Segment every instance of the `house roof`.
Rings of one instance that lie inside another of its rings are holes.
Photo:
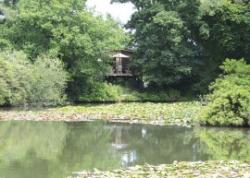
[[[130,58],[130,57],[121,53],[117,53],[112,56],[114,58]]]

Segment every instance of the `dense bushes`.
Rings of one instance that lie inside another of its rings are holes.
[[[29,62],[24,53],[20,52],[1,52],[0,55],[0,105],[13,105],[36,104],[41,104],[45,105],[56,104],[61,103],[64,99],[64,90],[66,85],[67,77],[67,73],[64,71],[62,62],[57,59],[51,58],[47,56],[41,56],[36,59],[34,63]]]
[[[170,89],[170,90],[156,92],[144,91],[138,91],[133,89],[133,90],[126,87],[123,87],[119,85],[114,85],[106,83],[92,83],[90,88],[89,89],[89,90],[80,97],[79,102],[164,102],[177,101],[182,99],[180,92],[175,90]]]
[[[208,105],[204,109],[201,117],[203,122],[210,125],[235,126],[239,126],[250,125],[250,65],[247,65],[244,60],[237,61],[235,60],[231,60],[227,59],[224,64],[221,68],[224,70],[225,75],[219,78],[211,85],[211,89],[212,93],[207,96],[208,101]]]
[[[114,102],[118,101],[120,96],[122,92],[121,90],[123,90],[118,86],[117,86],[105,83],[92,83],[88,90],[83,94],[82,95],[79,99],[80,102]]]

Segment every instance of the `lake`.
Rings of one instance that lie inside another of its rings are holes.
[[[176,161],[222,160],[250,160],[250,130],[246,129],[205,128],[164,127],[160,126],[119,124],[114,124],[103,122],[76,122],[72,123],[60,122],[40,122],[18,121],[0,122],[0,178],[60,178],[69,176],[76,172],[97,168],[103,170],[108,170],[148,163],[156,165],[161,164],[172,163]]]

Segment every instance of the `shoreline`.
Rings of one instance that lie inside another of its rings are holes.
[[[176,161],[172,164],[164,164],[156,166],[150,165],[145,165],[130,167],[126,169],[121,169],[110,171],[101,171],[96,169],[92,171],[88,171],[76,172],[67,178],[120,178],[131,177],[142,178],[146,177],[149,178],[153,177],[158,178],[163,178],[167,177],[174,178],[199,178],[218,177],[222,178],[235,177],[250,178],[250,163],[242,161],[210,161],[188,162],[176,162]]]
[[[52,112],[48,112],[44,111],[40,112],[26,111],[0,111],[0,122],[7,121],[24,121],[45,122],[89,122],[102,121],[112,123],[134,124],[154,125],[157,126],[175,126],[188,127],[192,127],[192,125],[183,123],[167,123],[166,124],[164,120],[145,120],[134,118],[129,118],[125,116],[116,116],[107,118],[107,116],[102,116],[101,114],[93,115],[84,114],[78,113],[70,113]]]
[[[176,126],[191,127],[195,125],[199,125],[198,116],[199,118],[199,113],[202,107],[199,102],[182,102],[178,103],[123,103],[113,104],[91,105],[69,106],[60,107],[56,108],[49,108],[41,110],[0,110],[0,120],[22,120],[45,121],[65,121],[69,122],[78,121],[92,121],[101,120],[105,121],[122,123],[135,124],[145,124],[165,126]]]

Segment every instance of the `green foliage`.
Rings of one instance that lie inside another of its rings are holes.
[[[93,83],[95,84],[91,84],[91,86],[88,91],[81,96],[79,100],[82,102],[115,102],[119,101],[119,98],[122,92],[122,88],[121,87],[110,84],[104,83]]]
[[[201,148],[209,155],[209,159],[214,160],[239,160],[250,161],[250,157],[249,150],[250,150],[249,137],[247,130],[242,129],[223,129],[223,130],[216,128],[202,128],[195,131],[201,143]]]
[[[94,105],[72,106],[68,106],[56,109],[58,111],[68,113],[81,114],[90,118],[101,119],[106,120],[121,121],[125,119],[128,123],[130,120],[132,124],[134,120],[135,121],[141,123],[153,123],[165,125],[177,125],[186,126],[194,124],[198,121],[198,114],[196,114],[200,111],[201,107],[200,102],[189,102],[167,103],[149,103],[151,102],[143,103],[133,103],[126,103],[108,104]]]
[[[32,66],[31,72],[32,76],[29,81],[30,87],[29,95],[27,99],[28,103],[35,103],[54,104],[63,102],[65,99],[64,92],[68,78],[68,75],[66,71],[64,71],[64,66],[62,62],[60,60],[44,55],[45,56],[40,56],[37,58]]]
[[[221,67],[224,71],[225,75],[220,77],[212,84],[210,88],[212,92],[207,97],[209,103],[204,109],[201,116],[203,122],[210,125],[232,126],[244,126],[250,124],[250,65],[246,64],[244,60],[237,61],[235,60],[231,60],[227,59],[222,67]]]
[[[195,47],[189,39],[189,32],[181,16],[183,10],[178,11],[177,9],[188,4],[179,3],[175,9],[170,7],[172,2],[161,2],[163,1],[142,3],[135,0],[133,3],[138,7],[138,11],[135,12],[127,26],[128,28],[135,29],[134,42],[137,46],[135,66],[141,69],[141,74],[143,77],[144,82],[154,86],[160,87],[168,85],[178,84],[186,77],[190,76],[191,72],[192,61],[191,60],[195,54],[193,48]]]
[[[179,161],[172,164],[163,164],[156,166],[148,164],[144,165],[139,165],[125,169],[120,169],[113,171],[102,171],[98,170],[88,171],[83,171],[82,173],[83,177],[102,177],[100,176],[112,178],[135,177],[137,178],[152,177],[208,177],[248,177],[249,173],[249,168],[250,164],[243,161],[209,161],[189,162],[185,162]],[[75,175],[73,178],[77,178]]]
[[[66,84],[68,74],[64,70],[62,62],[55,58],[52,58],[48,56],[42,56],[38,57],[34,63],[29,62],[25,54],[21,52],[11,52],[1,52],[0,55],[0,105],[13,105],[34,104],[32,103],[41,104],[54,104],[61,103],[64,99],[64,91]]]
[[[85,91],[87,92],[83,93],[79,100],[81,102],[134,102],[170,102],[175,101],[184,100],[179,91],[171,89],[164,91],[160,91],[156,93],[155,91],[139,91],[119,85],[115,85],[108,83],[98,83],[94,82],[96,83],[89,84],[89,89]]]
[[[197,30],[192,32],[197,39],[202,50],[202,60],[194,69],[194,75],[198,77],[199,82],[195,85],[198,91],[206,91],[208,84],[216,78],[220,72],[219,67],[223,62],[224,59],[227,58],[236,59],[245,58],[246,62],[250,60],[250,35],[250,20],[249,12],[250,4],[248,1],[240,0],[239,1],[233,0],[219,0],[215,1],[207,0],[202,0],[200,7],[200,20],[196,22],[197,26]]]
[[[26,57],[24,53],[18,52],[13,53],[9,52],[1,52],[0,57],[0,74],[1,78],[0,79],[0,91],[1,89],[0,96],[0,103],[1,105],[6,104],[15,104],[24,103],[25,99],[26,91],[24,87],[29,85],[28,84],[28,79],[30,72],[26,69],[29,65],[25,59],[26,59]]]
[[[236,59],[245,58],[246,62],[250,60],[250,12],[249,14],[250,5],[249,1],[239,0],[153,0],[155,1],[147,0],[112,0],[115,2],[132,2],[138,11],[135,11],[127,25],[128,28],[135,30],[133,43],[136,47],[136,61],[135,66],[140,69],[144,81],[154,86],[161,87],[163,86],[180,88],[184,90],[189,89],[197,93],[206,92],[210,83],[220,74],[219,67],[225,58],[234,58]]]
[[[155,102],[170,102],[182,100],[184,99],[181,95],[179,91],[171,89],[168,89],[170,90],[155,92],[140,92],[136,94],[138,101]]]
[[[88,11],[85,6],[85,0],[74,0],[76,1],[67,0],[63,1],[59,0],[46,1],[40,0],[20,0],[16,6],[18,15],[8,19],[4,25],[0,26],[1,31],[0,38],[0,45],[6,48],[12,48],[23,51],[27,54],[28,58],[34,60],[40,55],[47,54],[58,57],[60,59],[64,62],[65,67],[71,76],[67,91],[70,96],[74,99],[78,99],[78,96],[87,89],[89,81],[102,81],[109,65],[109,52],[115,49],[121,48],[126,44],[127,38],[125,33],[114,20],[109,17],[105,19],[100,16],[93,15],[93,12]]]
[[[127,0],[113,0],[120,2],[126,2],[130,1],[137,7],[137,11],[133,15],[130,21],[128,22],[127,27],[135,30],[134,39],[134,43],[137,47],[135,66],[139,68],[143,77],[144,82],[148,83],[152,86],[161,88],[166,86],[169,87],[178,85],[191,76],[192,72],[192,66],[196,58],[197,52],[197,47],[196,42],[192,37],[189,27],[197,16],[199,5],[198,1],[163,0],[153,1]]]
[[[63,63],[70,76],[70,80],[67,86],[67,93],[73,101],[171,101],[179,100],[179,93],[168,93],[168,88],[179,89],[188,93],[206,91],[208,84],[216,78],[221,71],[219,67],[225,58],[233,58],[237,59],[244,58],[248,62],[250,58],[250,12],[250,2],[242,0],[192,0],[112,0],[116,2],[132,2],[137,9],[126,26],[134,32],[132,42],[136,50],[135,59],[133,65],[142,80],[150,87],[156,89],[158,93],[132,91],[104,83],[104,77],[110,66],[110,51],[126,47],[128,40],[128,36],[119,25],[111,17],[104,18],[96,15],[85,6],[86,0],[53,0],[49,1],[39,0],[5,0],[0,6],[6,17],[5,22],[0,24],[0,49],[5,50],[13,50],[22,51],[27,55],[26,62],[21,62],[20,66],[33,65],[42,65],[34,61],[39,60],[45,54],[59,58]],[[26,70],[17,70],[17,74],[10,71],[5,82],[1,79],[2,87],[12,82],[15,87],[11,90],[2,89],[1,103],[17,103],[25,98],[27,94],[21,90],[22,86],[11,80]],[[3,70],[12,71],[12,66],[2,62]],[[39,88],[33,91],[39,94],[33,98],[45,98]],[[27,86],[27,76],[22,74],[23,86]],[[6,95],[11,100],[6,102]],[[35,63],[30,65],[29,60]],[[14,94],[6,92],[8,91],[15,92]],[[47,67],[38,66],[42,69]],[[52,95],[45,95],[53,98]],[[238,120],[237,125],[242,121]],[[54,81],[58,79],[52,77]],[[43,89],[48,84],[44,84]],[[46,92],[53,93],[51,90]]]

